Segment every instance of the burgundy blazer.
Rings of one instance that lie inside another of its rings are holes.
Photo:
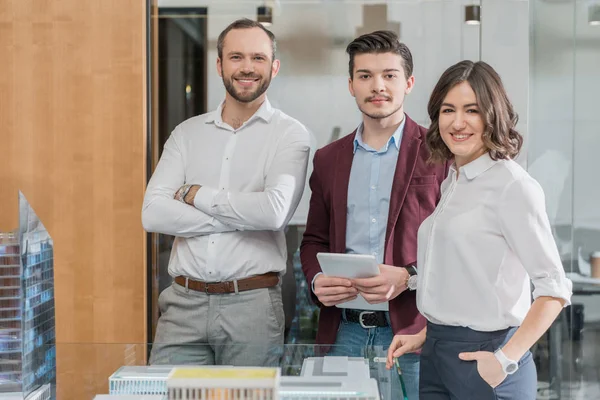
[[[417,231],[423,220],[433,212],[440,197],[440,186],[447,174],[447,164],[428,164],[429,152],[424,140],[427,130],[406,116],[406,120],[391,192],[389,216],[386,230],[384,264],[398,266],[417,265]],[[356,131],[316,151],[313,161],[314,167],[310,179],[311,197],[307,223],[301,246],[301,263],[309,288],[315,275],[321,271],[316,255],[320,252],[345,253],[346,245],[347,201],[349,181],[353,157],[353,143]],[[426,319],[416,310],[416,292],[406,290],[389,303],[392,328],[395,334],[412,334],[420,331],[426,325]],[[321,307],[316,343],[321,344],[334,344],[341,317],[341,308],[323,306],[311,290],[312,300]]]

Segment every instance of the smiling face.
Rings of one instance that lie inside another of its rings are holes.
[[[279,68],[279,60],[272,60],[273,47],[270,39],[261,28],[250,28],[248,29],[234,29],[228,32],[224,41],[222,57],[217,59],[217,70],[222,79],[228,94],[236,100],[243,103],[249,103],[264,95],[273,77],[277,75]]]
[[[485,125],[477,101],[476,95],[469,83],[465,81],[456,85],[450,89],[444,99],[440,110],[439,119],[439,129],[441,137],[444,142],[454,156],[457,167],[460,167],[476,159],[488,151],[483,141],[483,136]]]
[[[349,81],[349,89],[360,110],[364,115],[373,119],[383,119],[394,115],[399,112],[403,112],[404,97],[411,91],[414,83],[414,77],[405,77],[402,56],[387,51],[387,53],[371,53],[357,54],[354,58],[354,65],[353,76]]]

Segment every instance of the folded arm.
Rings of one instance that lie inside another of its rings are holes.
[[[310,135],[303,126],[293,126],[282,137],[271,165],[266,175],[264,192],[239,192],[224,190],[219,190],[205,186],[200,187],[194,199],[194,204],[197,209],[215,218],[222,223],[240,230],[271,230],[275,231],[284,229],[294,213],[300,201],[303,192],[310,149]]]
[[[182,155],[174,132],[167,141],[164,147],[162,155],[146,189],[142,211],[142,223],[146,231],[184,237],[190,237],[215,233],[233,231],[237,228],[225,224],[213,217],[195,208],[174,199],[174,195],[185,182],[185,172]]]

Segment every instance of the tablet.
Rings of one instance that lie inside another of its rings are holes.
[[[349,279],[358,278],[367,278],[375,276],[379,274],[378,262],[373,255],[333,253],[324,253],[322,252],[317,254],[317,259],[324,274],[329,276],[349,278]],[[337,305],[338,308],[348,308],[362,310],[375,310],[388,311],[390,303],[386,302],[377,304],[370,304],[359,295],[356,299],[343,303]]]

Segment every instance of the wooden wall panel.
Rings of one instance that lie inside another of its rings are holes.
[[[24,193],[53,237],[55,245],[55,262],[57,342],[65,343],[146,343],[146,259],[145,236],[139,219],[146,179],[146,5],[144,0],[113,0],[93,1],[71,0],[0,0],[0,231],[13,230],[17,225],[17,190]],[[61,382],[61,351],[59,346],[58,359],[60,400],[74,398],[68,393],[81,393],[81,389],[69,391],[76,382]],[[101,362],[82,355],[78,360],[76,352],[64,350],[69,353],[69,374],[77,373],[77,365]],[[112,356],[102,370],[109,370],[120,363]],[[97,346],[91,357],[103,354]]]

